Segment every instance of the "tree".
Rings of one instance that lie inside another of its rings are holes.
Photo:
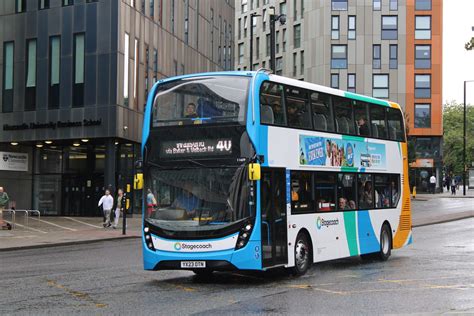
[[[450,103],[446,103],[443,108],[443,125],[444,129],[443,146],[443,155],[444,165],[447,171],[451,171],[455,174],[461,175],[463,171],[463,141],[464,105],[451,101]],[[474,106],[467,105],[466,132],[467,139],[466,144],[466,163],[469,167],[474,160]]]

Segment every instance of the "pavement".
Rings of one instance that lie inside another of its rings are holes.
[[[86,243],[108,240],[118,240],[126,238],[139,238],[141,234],[142,215],[133,214],[132,218],[127,218],[127,225],[126,234],[122,235],[122,218],[117,229],[107,228],[102,228],[102,217],[81,217],[43,216],[39,217],[31,215],[27,218],[24,214],[17,214],[15,227],[11,230],[0,230],[0,251],[4,251]],[[417,227],[474,217],[474,189],[467,190],[467,195],[462,197],[462,189],[455,197],[446,192],[435,194],[417,194],[416,198],[412,198],[412,227]],[[4,214],[6,221],[9,215]]]

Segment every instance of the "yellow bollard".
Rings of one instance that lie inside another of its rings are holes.
[[[413,189],[412,195],[413,199],[416,199],[416,186],[414,186]]]

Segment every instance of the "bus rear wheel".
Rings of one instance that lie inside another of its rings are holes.
[[[295,266],[291,270],[292,274],[296,276],[300,276],[305,274],[311,265],[312,261],[311,251],[311,247],[308,236],[304,233],[300,232],[296,239],[294,251],[295,262]]]
[[[382,261],[387,261],[391,254],[392,244],[392,242],[391,233],[389,225],[385,224],[382,227],[380,235],[380,250],[378,254],[378,258]]]

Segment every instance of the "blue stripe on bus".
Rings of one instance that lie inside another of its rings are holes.
[[[379,251],[380,247],[379,241],[378,241],[373,228],[370,218],[369,211],[358,211],[357,216],[358,220],[357,221],[359,242],[360,250],[360,254],[372,253]]]

